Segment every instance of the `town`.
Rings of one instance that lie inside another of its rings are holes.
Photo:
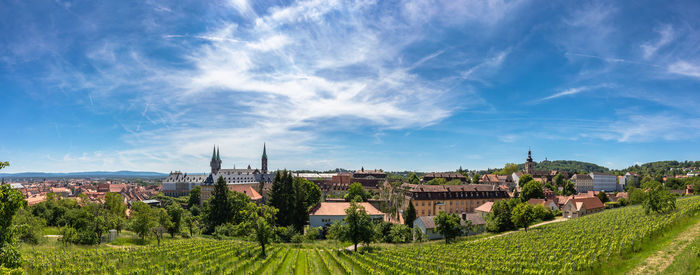
[[[676,198],[693,197],[700,184],[697,162],[663,162],[667,167],[654,171],[631,167],[625,171],[591,172],[535,169],[548,161],[535,162],[529,150],[523,165],[508,163],[502,168],[489,171],[471,171],[460,168],[452,172],[386,172],[381,169],[344,170],[321,172],[268,171],[268,149],[264,145],[259,168],[224,168],[219,148],[214,147],[210,163],[211,172],[206,174],[191,174],[175,171],[162,178],[132,179],[50,179],[22,178],[3,180],[4,192],[12,190],[21,194],[25,206],[11,226],[21,228],[23,222],[31,225],[17,231],[19,239],[28,244],[46,243],[46,237],[65,243],[89,245],[132,243],[139,245],[150,244],[149,239],[173,244],[175,239],[193,239],[210,236],[217,240],[240,239],[252,234],[259,244],[261,257],[269,257],[266,246],[282,243],[330,246],[340,250],[370,252],[373,243],[382,244],[420,243],[443,239],[447,243],[482,236],[496,236],[512,230],[527,230],[553,223],[557,223],[642,204],[647,212],[669,213],[677,208]],[[30,269],[48,271],[42,263],[31,263]],[[93,212],[95,207],[104,207],[105,211]],[[368,273],[376,269],[363,267]]]
[[[700,274],[700,0],[648,1],[417,0],[153,1],[15,0],[0,3],[0,275],[7,274],[212,274],[250,275],[414,274],[613,275]]]

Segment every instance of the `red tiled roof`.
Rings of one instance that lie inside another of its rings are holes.
[[[250,186],[231,184],[233,185],[228,185],[228,189],[231,191],[242,193],[248,196],[253,201],[262,199],[262,197],[255,189]]]
[[[601,200],[596,197],[586,197],[584,198],[574,198],[573,201],[574,204],[582,203],[588,211],[589,210],[596,209],[605,207]],[[578,205],[577,208],[579,208]]]
[[[474,209],[475,211],[486,212],[491,212],[494,202],[487,202],[483,204]]]
[[[345,210],[350,207],[350,202],[322,202],[318,206],[314,208],[310,214],[311,215],[342,216],[346,216]],[[368,215],[383,215],[385,214],[378,210],[368,202],[361,202],[357,203],[364,208]]]

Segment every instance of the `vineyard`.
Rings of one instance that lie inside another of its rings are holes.
[[[33,251],[24,255],[26,262],[25,272],[32,274],[68,274],[72,273],[149,274],[160,273],[177,274],[380,274],[551,274],[590,273],[592,269],[619,255],[639,250],[640,246],[684,218],[700,212],[700,196],[677,200],[678,211],[665,215],[645,215],[643,209],[638,206],[615,209],[569,221],[542,226],[525,232],[517,232],[507,235],[447,245],[436,243],[421,245],[405,245],[392,248],[378,248],[363,254],[356,254],[325,249],[303,249],[280,245],[272,245],[266,258],[257,257],[261,249],[256,244],[242,241],[223,241],[200,239],[173,241],[159,247],[154,246],[119,249],[104,247],[85,249],[60,249]]]

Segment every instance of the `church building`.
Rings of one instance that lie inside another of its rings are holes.
[[[202,201],[207,200],[213,190],[213,186],[218,178],[221,177],[226,181],[227,185],[248,186],[258,190],[260,182],[270,183],[274,176],[268,172],[268,160],[266,152],[266,145],[264,145],[263,150],[260,169],[253,168],[249,165],[244,169],[238,169],[234,167],[231,169],[222,168],[222,163],[219,148],[214,147],[210,164],[211,171],[207,174],[188,175],[179,171],[171,172],[170,175],[163,180],[163,193],[168,196],[173,196],[175,197],[188,195],[190,191],[196,186],[201,186],[201,193],[200,197]]]

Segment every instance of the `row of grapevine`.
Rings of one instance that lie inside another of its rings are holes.
[[[677,200],[677,211],[664,215],[646,215],[640,206],[620,208],[564,222],[546,225],[523,232],[516,232],[502,236],[452,244],[407,245],[375,250],[365,254],[323,249],[302,249],[279,245],[271,245],[265,258],[260,257],[260,246],[251,242],[228,240],[194,239],[171,241],[159,246],[116,248],[103,246],[90,248],[64,248],[49,250],[35,250],[25,254],[25,272],[32,274],[262,274],[476,274],[568,274],[581,272],[586,273],[620,255],[637,251],[643,243],[647,242],[679,221],[700,212],[700,196]]]

